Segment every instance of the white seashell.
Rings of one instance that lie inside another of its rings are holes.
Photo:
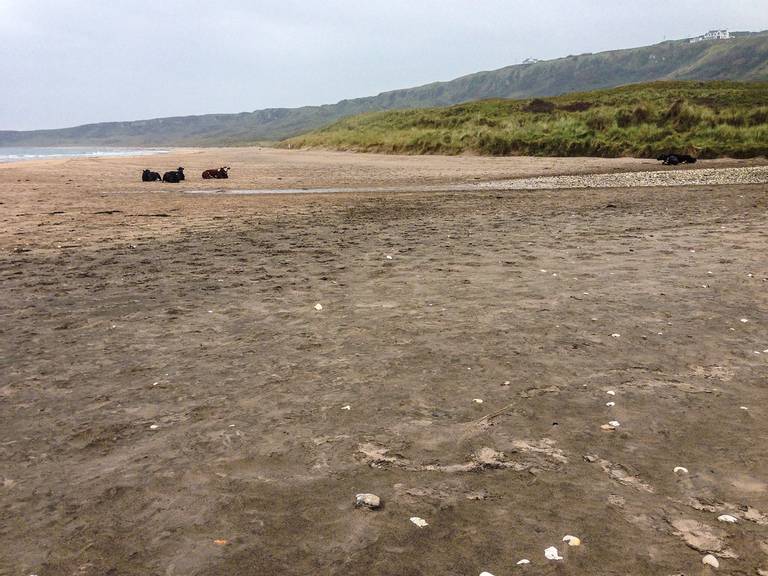
[[[616,395],[616,392],[612,390],[605,392],[609,395],[614,396]]]
[[[615,421],[610,421],[608,424],[613,427],[616,428],[620,427],[621,425],[619,422],[614,420]]]
[[[516,563],[518,564],[516,565],[526,565],[530,564],[530,561],[527,559],[522,559]]]
[[[347,410],[347,411],[351,410],[351,406],[350,405],[346,405],[342,407],[341,410]]]
[[[619,338],[622,336],[618,333],[614,333],[610,335],[614,338]]]
[[[687,468],[679,466],[678,466],[674,468],[673,472],[676,474],[680,473],[687,474],[689,472]]]
[[[473,399],[473,402],[477,404],[482,404],[483,402],[483,400],[481,399],[475,398],[477,399]]]
[[[544,551],[545,557],[549,560],[563,560],[558,551],[556,547],[553,546],[548,548]]]
[[[581,540],[577,537],[571,535],[567,535],[563,538],[563,542],[567,542],[569,546],[573,546],[573,547],[582,545],[581,544]]]
[[[386,258],[387,260],[391,260],[394,258],[390,255],[387,255]]]
[[[722,522],[731,523],[737,523],[738,519],[734,516],[725,514],[718,517],[718,520]]]
[[[313,307],[318,311],[324,310],[322,304],[318,303]]]
[[[152,430],[157,430],[159,427],[159,425],[155,424],[151,424],[149,428]]]
[[[718,559],[714,556],[710,554],[708,554],[702,558],[702,563],[706,565],[709,565],[715,568],[719,568],[719,563]]]
[[[749,408],[745,406],[741,406],[740,408],[741,410],[745,410],[745,411],[749,410]]]
[[[483,572],[479,575],[482,576],[492,576],[494,575],[488,572]]]
[[[740,322],[744,323],[748,323],[750,321],[746,318],[742,318],[741,320],[740,318]]]
[[[410,520],[412,523],[421,528],[428,526],[428,524],[424,519],[417,517],[411,517]]]
[[[605,404],[607,405],[605,406],[609,407],[613,407],[617,404],[614,402],[609,402]]]

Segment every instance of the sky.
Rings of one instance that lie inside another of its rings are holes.
[[[264,108],[323,104],[413,86],[519,63],[526,58],[550,59],[563,56],[653,44],[664,40],[691,37],[715,28],[754,31],[768,29],[768,0],[197,0],[0,0],[0,130],[55,128],[94,122],[132,120],[179,115],[251,111]]]

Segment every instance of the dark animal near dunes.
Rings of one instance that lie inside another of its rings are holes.
[[[174,183],[178,183],[185,180],[184,171],[184,167],[179,167],[176,171],[172,171],[166,172],[163,176],[163,182]]]
[[[662,162],[665,165],[677,165],[683,163],[688,163],[692,164],[697,162],[697,159],[689,155],[681,154],[662,154],[657,157],[657,160]]]
[[[142,173],[142,182],[151,182],[163,180],[161,176],[158,172],[154,172],[146,168]]]
[[[223,168],[205,170],[202,174],[202,179],[228,179],[228,172],[230,169],[230,167],[221,167]]]

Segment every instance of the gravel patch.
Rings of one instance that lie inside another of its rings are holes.
[[[755,184],[768,183],[768,167],[761,166],[757,167],[748,167],[667,171],[630,172],[624,173],[553,176],[539,177],[479,183],[472,188],[500,190],[565,189],[584,188],[606,188],[672,186],[737,184]]]

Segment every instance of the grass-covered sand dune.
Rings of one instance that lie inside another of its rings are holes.
[[[543,99],[505,100],[486,100],[447,107],[370,113],[344,119],[318,130],[284,141],[283,146],[409,154],[454,154],[572,156],[626,156],[649,157],[671,150],[690,153],[705,158],[725,156],[745,158],[768,155],[768,83],[674,81],[639,84]]]

